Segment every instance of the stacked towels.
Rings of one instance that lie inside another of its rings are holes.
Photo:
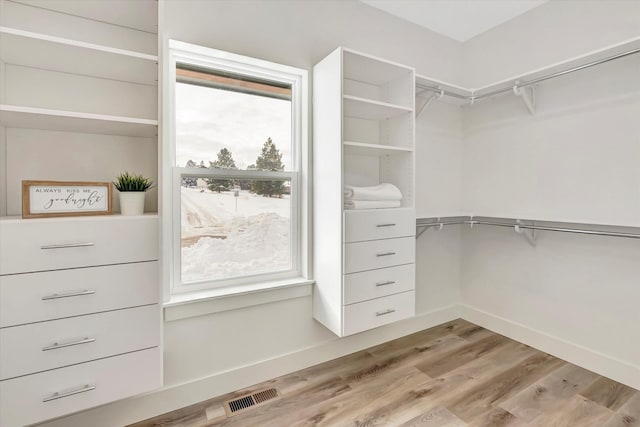
[[[344,185],[344,209],[365,209],[388,208],[401,207],[402,194],[398,188],[392,184],[388,183],[383,183],[375,186],[359,187]]]

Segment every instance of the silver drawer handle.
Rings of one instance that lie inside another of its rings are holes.
[[[376,258],[377,257],[389,256],[396,255],[396,252],[388,252],[384,253],[380,253],[376,254]]]
[[[380,282],[376,283],[376,286],[382,286],[391,285],[397,283],[394,281],[383,281],[385,282]]]
[[[394,309],[387,309],[387,310],[379,312],[376,312],[376,316],[382,316],[393,313],[397,310]]]
[[[96,245],[92,242],[79,242],[79,243],[57,244],[47,245],[41,246],[41,250],[58,249],[71,248],[84,247],[88,247]]]
[[[60,294],[56,293],[49,295],[44,296],[40,299],[45,300],[50,300],[64,298],[80,296],[95,294],[97,292],[93,290],[81,290],[83,291],[72,292]]]
[[[375,226],[379,228],[384,227],[389,227],[396,226],[396,224],[394,223],[386,223],[384,224],[378,224]]]
[[[55,400],[86,392],[91,391],[96,389],[96,386],[92,386],[88,384],[78,389],[71,391],[63,393],[56,392],[49,396],[42,399],[43,404],[44,403]]]
[[[47,351],[59,349],[73,346],[91,343],[96,341],[96,339],[94,338],[85,337],[85,338],[75,341],[70,342],[62,343],[55,342],[54,344],[42,348],[42,351]]]

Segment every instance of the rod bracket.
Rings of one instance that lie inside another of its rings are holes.
[[[537,240],[536,236],[535,229],[525,229],[521,228],[520,224],[520,220],[516,220],[516,225],[514,225],[514,231],[519,234],[525,237],[525,238],[533,248],[537,246]]]
[[[535,115],[536,111],[536,104],[535,89],[533,86],[519,87],[519,81],[516,81],[513,87],[513,92],[516,96],[520,96],[531,115]]]
[[[434,100],[441,100],[444,95],[444,91],[443,89],[439,87],[439,92],[433,92],[430,96],[426,97],[425,101],[422,104],[416,111],[415,113],[415,117],[418,118],[423,111],[429,107]]]

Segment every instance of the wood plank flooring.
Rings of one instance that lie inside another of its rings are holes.
[[[353,426],[487,427],[514,426],[549,427],[640,427],[640,392],[460,319],[374,347],[135,424],[129,427],[202,427],[207,426],[252,427]],[[227,419],[222,403],[265,388],[278,388],[280,397]]]

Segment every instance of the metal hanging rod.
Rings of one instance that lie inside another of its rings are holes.
[[[486,220],[475,220],[470,217],[470,219],[447,221],[438,221],[422,222],[419,219],[416,224],[416,228],[422,228],[417,237],[419,237],[425,231],[430,228],[436,228],[441,229],[445,226],[466,224],[472,227],[475,225],[482,225],[495,226],[509,228],[516,228],[530,230],[535,230],[568,233],[626,238],[640,239],[640,233],[632,233],[583,229],[567,227],[555,227],[531,224],[524,224],[519,222],[509,223]]]
[[[446,96],[453,97],[459,99],[464,99],[472,103],[475,101],[488,98],[510,92],[512,92],[516,89],[522,88],[534,85],[541,82],[568,74],[598,65],[629,56],[640,52],[640,47],[632,50],[614,55],[584,64],[536,78],[532,80],[520,82],[515,82],[511,86],[476,95],[474,90],[469,90],[470,95],[465,95],[445,90],[441,88],[418,83],[416,87],[423,90],[432,92],[441,93]]]
[[[425,85],[418,83],[416,85],[417,88],[422,90],[444,95],[444,96],[453,97],[458,99],[469,100],[470,98],[469,96],[460,94],[442,89],[443,88]]]
[[[548,80],[568,74],[608,62],[635,54],[640,52],[640,47],[626,52],[611,56],[572,68],[547,75],[528,81],[516,83],[513,86],[500,89],[470,97],[476,100],[482,99],[513,91],[514,87],[519,88],[527,87]]]

